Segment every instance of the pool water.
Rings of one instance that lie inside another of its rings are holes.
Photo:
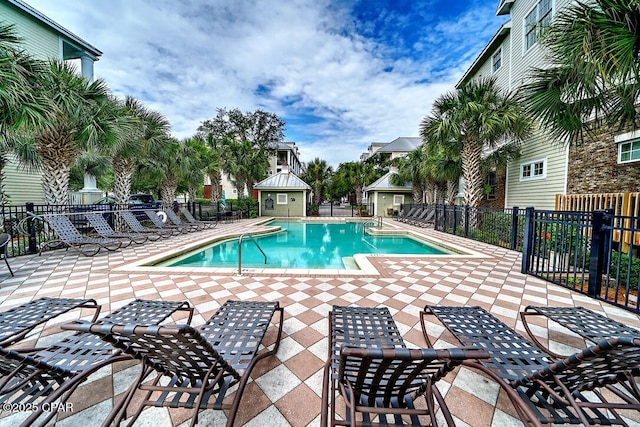
[[[281,226],[284,230],[277,233],[253,237],[267,256],[267,264],[264,263],[264,257],[251,239],[244,237],[242,245],[242,267],[261,268],[295,268],[336,269],[357,268],[353,261],[353,254],[443,254],[449,252],[406,236],[374,236],[362,233],[362,224],[355,222],[330,223],[274,221],[267,225]],[[214,244],[178,258],[162,263],[163,266],[197,267],[238,267],[238,238]]]

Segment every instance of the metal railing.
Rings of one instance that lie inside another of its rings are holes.
[[[267,256],[257,242],[254,237],[251,233],[243,233],[238,240],[238,274],[242,276],[242,244],[244,237],[250,238],[264,257],[264,264],[267,265]]]
[[[640,303],[638,299],[638,284],[640,280],[640,217],[630,217],[614,215],[612,211],[577,212],[539,211],[529,207],[526,211],[524,244],[521,271],[614,305],[636,313],[640,313]],[[626,234],[632,237],[628,243],[621,242],[619,237]]]
[[[365,231],[367,227],[376,227],[379,229],[383,228],[382,227],[382,217],[380,216],[376,216],[362,223],[362,235],[365,235]]]

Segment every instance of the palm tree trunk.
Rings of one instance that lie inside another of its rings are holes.
[[[457,180],[448,180],[446,184],[447,188],[446,192],[447,194],[447,203],[452,206],[455,202],[455,197],[458,191],[457,190]]]
[[[43,174],[42,179],[42,187],[44,194],[46,203],[53,205],[64,205],[68,203],[68,188],[70,177],[70,170],[79,152],[77,145],[74,142],[72,134],[65,129],[64,125],[60,123],[57,127],[50,128],[38,136],[36,143],[37,149],[41,157]]]
[[[462,160],[463,176],[465,183],[464,200],[464,204],[471,208],[469,218],[469,227],[477,227],[477,214],[476,210],[481,200],[483,193],[483,180],[480,163],[481,158],[482,146],[478,141],[468,141],[464,145],[462,156]]]
[[[113,187],[116,204],[126,204],[129,198],[131,189],[131,180],[134,170],[135,165],[134,160],[120,157],[115,157],[112,162],[112,166],[114,174],[114,182]],[[114,225],[117,231],[125,230],[127,226],[122,218],[118,215],[114,215],[115,222]]]
[[[116,203],[121,204],[127,203],[130,195],[131,184],[131,180],[134,170],[134,163],[131,159],[119,158],[114,158],[112,164],[114,175],[114,180],[113,189]]]
[[[423,192],[422,188],[419,183],[414,182],[412,188],[413,201],[417,204],[420,203],[423,199]]]
[[[6,196],[5,189],[5,168],[9,161],[8,157],[8,153],[2,149],[0,152],[0,205],[4,206],[8,201]]]
[[[220,194],[219,190],[220,182],[220,175],[219,173],[217,174],[210,174],[209,177],[211,184],[211,205],[217,207],[220,199]]]
[[[177,188],[177,176],[168,176],[162,183],[161,187],[161,191],[163,203],[163,209],[172,209],[172,203],[175,197]]]

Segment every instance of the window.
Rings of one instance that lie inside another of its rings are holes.
[[[640,161],[640,140],[631,141],[623,142],[618,144],[618,163],[625,163],[629,162]]]
[[[288,197],[286,193],[280,193],[278,194],[277,195],[277,204],[287,204],[287,201]]]
[[[546,178],[546,159],[541,159],[529,162],[520,164],[520,181],[525,181],[529,180],[542,179]]]
[[[493,55],[492,60],[492,67],[494,74],[501,66],[502,56],[501,49],[500,49]]]
[[[487,174],[485,188],[486,199],[489,200],[495,200],[496,196],[496,186],[497,180],[495,171],[492,171]]]
[[[525,50],[527,50],[533,46],[539,38],[551,24],[553,10],[552,5],[552,0],[540,0],[525,18],[524,22],[525,44]]]
[[[393,198],[393,205],[401,205],[404,201],[404,195],[394,195]]]

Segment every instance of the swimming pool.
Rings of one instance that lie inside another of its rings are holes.
[[[268,225],[283,227],[282,231],[254,238],[267,256],[266,266],[262,254],[250,239],[244,239],[242,245],[242,266],[251,268],[340,269],[358,269],[353,257],[356,254],[403,254],[422,255],[445,254],[452,252],[404,235],[379,235],[363,234],[361,222],[330,222],[272,221]],[[238,267],[238,238],[215,243],[156,265],[176,267]]]

